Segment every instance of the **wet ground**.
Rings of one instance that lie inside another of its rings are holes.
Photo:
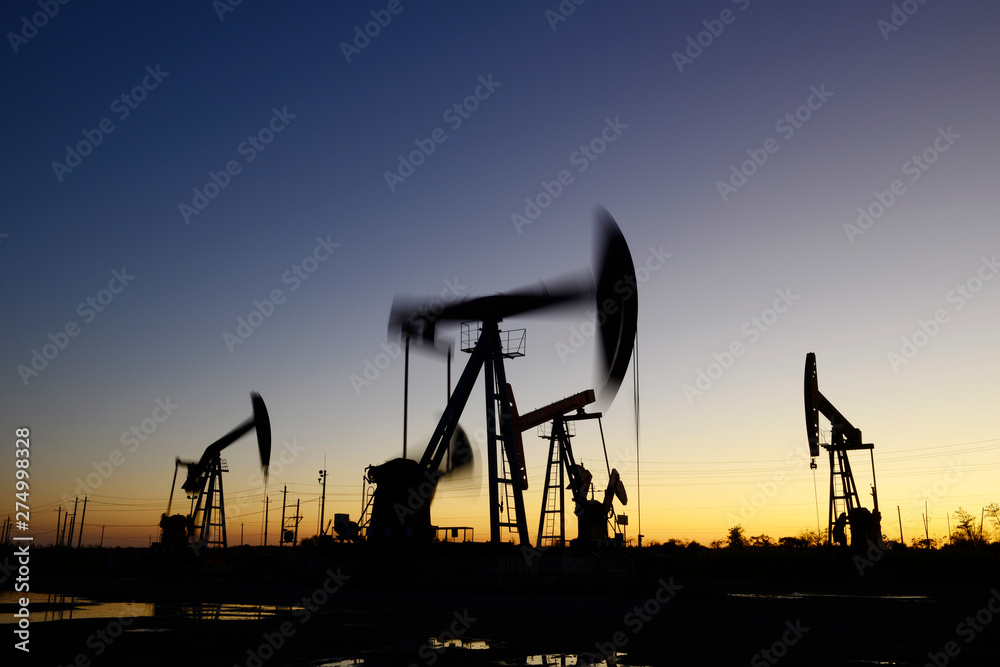
[[[647,573],[623,583],[576,576],[518,579],[516,585],[431,584],[429,580],[382,582],[325,565],[290,577],[177,577],[170,579],[66,579],[44,582],[84,599],[58,599],[32,609],[31,660],[8,664],[71,665],[215,665],[251,667],[277,666],[402,665],[623,665],[995,665],[1000,649],[1000,572],[981,567],[973,576],[918,578],[896,575],[864,579],[835,576],[708,577],[701,573]],[[129,606],[107,606],[108,617],[87,613],[102,608],[98,601],[127,602]]]
[[[666,584],[678,590],[669,598],[665,588],[651,589],[647,596],[579,593],[487,592],[352,591],[345,586],[321,606],[308,602],[294,610],[273,608],[271,615],[222,616],[209,619],[184,612],[49,621],[32,626],[32,664],[65,665],[246,665],[476,665],[599,664],[610,655],[624,665],[707,664],[863,665],[868,664],[924,665],[935,653],[949,664],[994,664],[1000,648],[1000,615],[989,611],[991,598],[1000,611],[1000,595],[982,588],[940,591],[928,596],[866,594],[726,593],[712,585],[678,579]]]

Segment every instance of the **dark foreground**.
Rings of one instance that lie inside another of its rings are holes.
[[[7,631],[5,653],[23,665],[237,665],[248,667],[307,665],[462,665],[603,664],[610,655],[623,665],[995,665],[1000,654],[1000,560],[996,553],[903,552],[870,567],[858,563],[814,550],[733,553],[668,551],[597,558],[510,550],[500,553],[479,548],[463,551],[453,548],[415,557],[385,557],[345,548],[294,554],[257,550],[231,550],[224,573],[150,560],[143,554],[90,550],[57,552],[37,558],[32,588],[96,599],[158,603],[155,615],[36,622],[31,625],[30,656],[9,649],[15,640]],[[254,620],[211,620],[213,603],[285,605],[274,615]],[[180,604],[203,603],[198,615]]]

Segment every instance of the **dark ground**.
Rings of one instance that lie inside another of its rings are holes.
[[[355,547],[324,551],[231,549],[223,574],[151,559],[144,550],[38,550],[33,561],[32,589],[116,601],[158,602],[157,616],[131,619],[80,619],[32,624],[30,660],[13,650],[17,665],[239,665],[244,667],[318,665],[359,658],[366,665],[524,665],[529,655],[579,655],[578,664],[599,664],[617,641],[619,665],[872,665],[996,665],[1000,650],[1000,616],[988,608],[1000,609],[1000,555],[994,552],[902,551],[859,574],[855,563],[819,550],[644,550],[642,555],[576,559],[550,552],[528,563],[516,549],[499,554],[482,545],[450,548],[408,557],[375,556]],[[216,621],[159,613],[170,602],[216,602],[290,605],[293,609],[262,620]],[[489,649],[435,648],[427,642],[453,634],[464,640],[485,640]],[[128,631],[111,638],[126,623]]]

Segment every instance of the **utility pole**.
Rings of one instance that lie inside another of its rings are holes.
[[[319,535],[324,535],[325,505],[325,499],[326,483],[327,471],[324,469],[319,471],[320,476],[318,481],[322,483],[321,507],[320,522]],[[325,465],[325,456],[324,458],[324,467]]]
[[[905,546],[905,541],[904,541],[902,525],[900,507],[901,506],[897,505],[897,512],[899,520],[900,534],[900,541],[901,545]]]
[[[72,542],[75,524],[77,512],[78,504],[78,497],[76,497],[74,504],[74,510],[71,522],[70,523],[68,540],[66,542],[66,546],[72,547]]]
[[[241,532],[240,545],[242,546],[244,543],[244,524],[245,523],[241,522]]]
[[[929,539],[929,525],[928,504],[925,499],[925,512],[923,516],[925,529],[925,536],[926,540],[925,543],[925,547],[929,549],[930,544]]]
[[[264,527],[263,542],[263,546],[267,547],[267,539],[268,519],[269,501],[269,497],[265,497],[265,514]]]
[[[99,548],[100,547],[101,549],[103,546],[103,539],[105,530],[105,526],[103,525],[102,524],[102,529]]]
[[[77,548],[80,548],[82,541],[82,535],[85,517],[88,497],[86,495],[85,498],[83,508],[80,525],[78,533],[78,541]]]
[[[285,484],[283,488],[282,505],[282,515],[280,528],[279,533],[279,546],[284,546],[285,516],[285,512],[287,493],[287,484]]]
[[[293,546],[299,543],[297,538],[298,532],[298,528],[299,522],[301,518],[299,511],[299,507],[300,499],[297,499],[296,505],[295,528]]]
[[[55,540],[55,546],[60,546],[60,530],[61,526],[62,510],[61,506],[59,506],[57,512],[57,524]]]

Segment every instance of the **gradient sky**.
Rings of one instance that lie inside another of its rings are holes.
[[[806,352],[817,352],[819,388],[874,444],[885,533],[898,539],[897,504],[907,541],[918,533],[926,499],[932,535],[944,535],[948,513],[999,501],[998,354],[998,210],[1000,7],[988,0],[955,2],[585,2],[557,20],[558,2],[243,3],[223,13],[211,2],[69,4],[47,19],[35,1],[17,0],[0,9],[6,44],[0,255],[5,324],[0,331],[4,506],[13,514],[14,429],[31,427],[32,531],[43,544],[53,538],[58,507],[87,492],[86,544],[106,525],[105,544],[146,545],[166,504],[175,456],[191,458],[250,414],[249,391],[260,391],[269,406],[274,436],[269,542],[276,541],[281,488],[303,503],[301,536],[316,533],[320,467],[329,470],[327,513],[360,513],[363,470],[401,453],[403,362],[382,357],[394,294],[479,296],[590,268],[595,204],[607,207],[627,237],[641,278],[639,329],[641,524],[647,539],[717,539],[738,520],[749,534],[790,535],[818,524],[803,421],[802,372]],[[534,314],[501,325],[527,329],[527,356],[507,364],[522,412],[593,386],[597,364],[592,336],[573,354],[560,353],[589,320],[583,310]],[[226,450],[229,529],[259,543],[264,498],[252,439]],[[411,357],[410,455],[422,450],[445,401],[445,362],[417,352]],[[630,491],[630,538],[638,527],[636,441],[630,374],[604,421],[609,453]],[[466,482],[442,487],[432,513],[437,524],[474,526],[477,540],[487,539],[486,488]],[[528,522],[534,540],[546,445],[528,433]],[[596,427],[584,425],[573,445],[600,485],[607,480]],[[245,342],[225,338],[276,289],[284,299]],[[566,186],[527,226],[513,219],[565,170]],[[384,175],[434,136],[445,139],[401,183]],[[472,436],[484,425],[481,381],[461,423]],[[65,344],[36,375],[24,372],[54,339]],[[373,15],[392,21],[344,55]],[[825,527],[828,463],[817,470],[819,511]],[[867,456],[853,462],[861,491],[872,482]],[[213,174],[224,185],[211,200],[197,200]],[[364,386],[351,379],[376,362],[385,367]],[[146,441],[123,443],[123,434],[146,421]],[[90,488],[79,487],[99,467],[111,473]],[[448,111],[480,91],[463,117]]]

